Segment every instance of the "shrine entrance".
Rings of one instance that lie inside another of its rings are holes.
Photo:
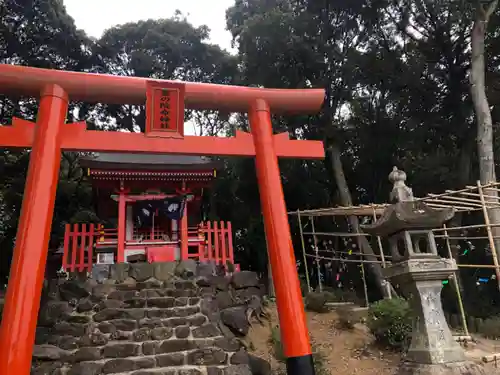
[[[301,114],[318,112],[324,100],[324,89],[280,90],[152,80],[147,79],[50,70],[0,64],[0,94],[39,97],[39,109],[36,123],[14,118],[11,126],[0,126],[0,147],[32,149],[14,251],[0,332],[0,374],[28,375],[30,371],[34,339],[43,281],[62,151],[115,152],[158,154],[255,157],[257,177],[277,303],[284,353],[287,358],[287,374],[313,375],[314,369],[308,333],[278,164],[278,157],[322,159],[324,155],[322,142],[290,140],[285,133],[273,135],[271,113],[291,112]],[[86,130],[85,122],[66,124],[69,99],[89,102],[146,105],[146,133],[107,132]],[[184,136],[184,108],[248,113],[251,133],[241,132],[230,138]]]

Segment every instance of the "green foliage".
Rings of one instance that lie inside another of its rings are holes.
[[[49,68],[162,78],[283,88],[327,88],[326,104],[320,114],[309,116],[273,116],[274,131],[288,131],[292,138],[324,140],[327,150],[338,148],[341,167],[333,168],[331,155],[320,161],[287,160],[279,161],[288,210],[386,201],[389,188],[387,176],[393,165],[405,169],[416,196],[462,187],[477,179],[476,130],[469,91],[470,33],[472,10],[468,2],[411,0],[344,1],[236,0],[227,13],[226,22],[239,52],[235,57],[209,43],[209,31],[206,26],[195,27],[180,13],[164,19],[133,22],[111,28],[99,39],[90,38],[77,28],[60,0],[4,0],[0,9],[0,62]],[[223,166],[209,195],[212,217],[233,221],[237,262],[250,269],[265,273],[267,263],[266,244],[253,159],[220,160]],[[7,275],[21,205],[29,151],[0,151],[0,275]],[[96,221],[90,187],[78,164],[79,153],[64,153],[55,209],[52,238],[55,246],[66,223],[82,220]],[[69,121],[86,120],[90,127],[136,131],[144,128],[144,105],[112,105],[71,102]],[[488,95],[494,123],[500,122],[498,87],[500,42],[500,18],[496,15],[488,24]],[[245,115],[229,117],[227,113],[186,111],[186,119],[199,125],[198,134],[234,134],[236,129],[249,130]],[[26,98],[0,98],[0,124],[9,124],[13,115],[32,120],[36,117],[37,101]],[[487,314],[498,302],[498,294],[491,290],[477,292],[472,270],[461,270],[471,307],[485,303]],[[317,223],[317,231],[352,230],[346,222],[337,219],[337,223]],[[468,263],[482,264],[486,255],[482,254]],[[353,300],[335,292],[334,301]],[[378,266],[372,264],[366,268],[375,276]],[[340,174],[345,176],[347,188],[338,183]],[[295,248],[300,249],[298,234],[294,233]],[[345,190],[351,193],[351,203],[345,201]],[[340,243],[337,250],[348,250],[347,245]]]
[[[479,333],[483,335],[487,338],[494,340],[496,340],[500,339],[500,316],[495,316],[484,320],[484,321],[479,328]]]
[[[0,7],[0,63],[27,65],[46,68],[141,76],[146,77],[222,83],[230,83],[237,75],[236,59],[217,46],[207,43],[209,31],[206,26],[194,27],[179,13],[168,19],[140,21],[110,28],[99,41],[88,37],[83,32],[77,29],[72,18],[67,13],[61,0],[5,0]],[[0,151],[0,283],[8,273],[22,200],[30,153],[25,151]],[[95,216],[91,189],[84,172],[78,164],[80,153],[63,153],[55,206],[50,249],[57,248],[63,236],[65,223],[77,222],[98,222],[99,218]],[[73,121],[86,120],[90,128],[100,127],[106,130],[126,129],[132,131],[144,128],[144,106],[94,104],[70,102],[69,118]],[[9,124],[13,116],[32,120],[36,117],[37,101],[24,98],[6,98],[0,95],[0,124]],[[203,128],[203,133],[216,133],[222,128],[221,121],[225,115],[217,113],[200,113],[193,120]],[[193,118],[193,112],[187,111],[186,118]]]
[[[405,348],[408,343],[412,329],[412,320],[410,308],[406,300],[398,298],[380,300],[369,307],[368,326],[378,342],[382,345],[394,348],[401,349]]]
[[[273,352],[274,357],[279,361],[284,361],[286,358],[283,352],[283,346],[281,340],[280,331],[279,326],[274,326],[271,330],[271,334],[269,340],[269,344],[271,345]]]
[[[355,324],[363,322],[365,320],[360,312],[354,310],[352,306],[341,306],[336,309],[337,317],[337,324],[338,328],[346,330],[351,330],[354,328]]]
[[[226,261],[226,266],[227,272],[232,273],[235,271],[235,267],[234,264],[229,261]]]
[[[311,292],[306,295],[305,300],[305,306],[306,310],[318,313],[324,313],[328,312],[328,308],[327,308],[326,304],[328,300],[328,294],[324,292]]]

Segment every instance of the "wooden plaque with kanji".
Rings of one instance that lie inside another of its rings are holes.
[[[146,135],[151,136],[164,137],[183,138],[184,134],[184,84],[173,82],[168,84],[151,81],[147,83],[146,116],[146,125],[145,127]]]

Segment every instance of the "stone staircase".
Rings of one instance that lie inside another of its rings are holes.
[[[32,375],[99,375],[104,374],[137,375],[267,375],[270,371],[268,363],[247,353],[240,340],[250,329],[248,315],[261,313],[262,290],[255,273],[243,271],[230,276],[217,276],[215,267],[210,264],[198,264],[193,261],[185,261],[178,263],[150,263],[122,264],[95,268],[88,280],[58,280],[52,282],[42,303],[33,355]]]

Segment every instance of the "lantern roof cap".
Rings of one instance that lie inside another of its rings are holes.
[[[406,201],[404,202],[398,202],[391,205],[386,208],[379,219],[375,223],[361,226],[364,231],[372,235],[381,236],[390,236],[396,233],[407,230],[428,230],[441,227],[445,223],[452,219],[455,213],[454,208],[437,209],[427,206],[424,202],[418,201]]]

